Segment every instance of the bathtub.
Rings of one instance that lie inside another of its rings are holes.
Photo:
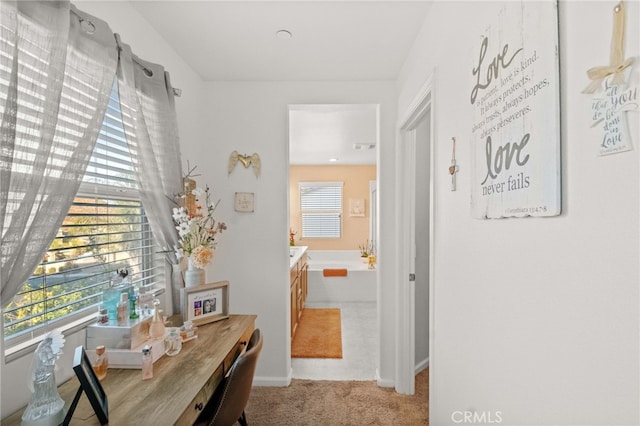
[[[358,250],[308,250],[308,289],[307,302],[371,302],[376,301],[376,270],[368,270],[368,264],[363,261]],[[347,276],[323,276],[323,269],[347,269]]]

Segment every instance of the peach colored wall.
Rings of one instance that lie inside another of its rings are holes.
[[[369,182],[376,180],[376,165],[328,166],[295,166],[291,165],[289,171],[290,201],[290,226],[297,233],[295,237],[296,245],[304,245],[316,250],[357,250],[359,245],[363,245],[369,237],[370,204],[369,193]],[[344,182],[343,193],[342,238],[337,239],[301,238],[301,223],[300,204],[298,182],[339,182]],[[353,217],[349,215],[349,199],[360,198],[365,199],[365,215],[361,217]]]

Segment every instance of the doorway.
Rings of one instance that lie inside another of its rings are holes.
[[[434,203],[433,190],[434,178],[433,156],[434,149],[433,136],[432,77],[429,77],[415,98],[400,123],[398,167],[403,170],[397,183],[399,214],[400,223],[398,229],[400,236],[397,262],[399,286],[397,290],[398,308],[396,315],[396,333],[398,337],[396,355],[396,392],[412,395],[415,391],[415,375],[433,363],[432,354],[433,304],[434,250]]]
[[[310,252],[309,269],[322,256],[343,256],[350,261],[358,262],[357,268],[367,268],[359,256],[359,246],[375,244],[377,227],[377,216],[375,207],[377,203],[377,150],[379,139],[379,106],[372,104],[289,105],[289,227],[296,233],[295,244],[308,247]],[[304,309],[325,308],[339,308],[341,313],[342,333],[342,358],[291,358],[292,378],[319,380],[375,380],[379,362],[376,356],[379,337],[377,314],[377,270],[367,271],[371,278],[371,294],[359,300],[359,294],[338,294],[333,291],[314,291],[313,286],[331,286],[333,282],[354,279],[357,272],[348,272],[348,276],[313,280],[323,275],[320,269],[314,275],[309,271],[307,300]],[[342,184],[342,210],[340,215],[341,233],[339,238],[309,238],[303,236],[302,211],[298,204],[300,199],[300,182],[337,182]],[[359,200],[364,200],[365,214],[352,206],[360,204]]]

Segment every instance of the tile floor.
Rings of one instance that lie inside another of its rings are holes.
[[[343,359],[316,359],[292,358],[292,373],[294,379],[355,381],[364,381],[375,380],[378,352],[377,310],[375,302],[357,302],[353,303],[307,303],[305,308],[341,308]]]

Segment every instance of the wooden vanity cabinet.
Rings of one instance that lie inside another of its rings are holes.
[[[291,337],[293,338],[294,335],[305,304],[308,290],[308,274],[307,255],[306,253],[301,256],[299,261],[291,268],[290,279],[291,328]]]

